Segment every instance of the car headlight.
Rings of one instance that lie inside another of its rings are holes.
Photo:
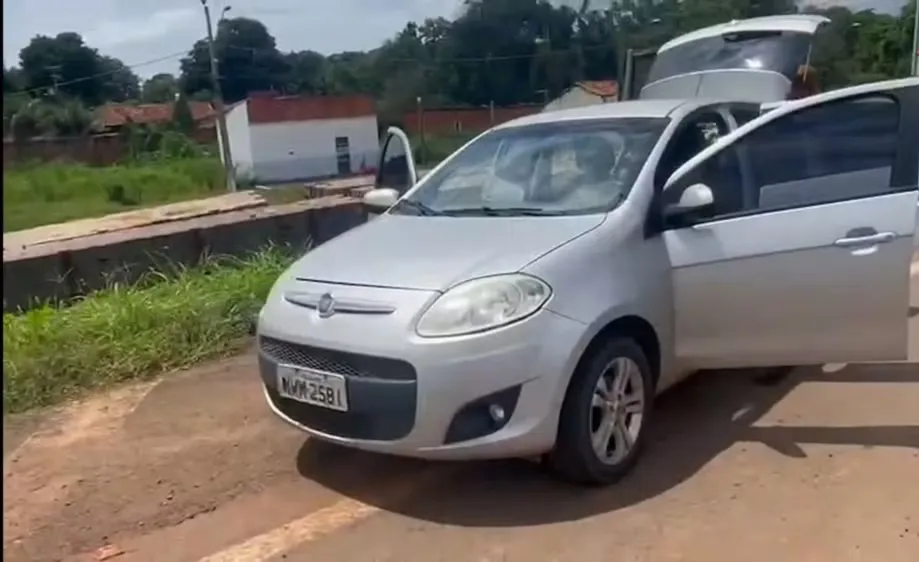
[[[453,287],[437,298],[421,316],[416,327],[417,335],[424,337],[441,337],[461,335],[493,329],[524,318],[538,311],[551,295],[551,288],[543,281],[533,276],[522,274],[509,274],[469,280]]]

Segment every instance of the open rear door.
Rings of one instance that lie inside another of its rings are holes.
[[[644,99],[676,99],[700,97],[763,103],[783,100],[788,98],[800,69],[809,63],[814,36],[829,20],[823,16],[803,14],[736,20],[697,30],[675,38],[661,46],[641,83],[633,79],[627,88],[627,95]],[[637,97],[630,90],[636,88],[641,92]],[[638,78],[638,64],[633,75]]]

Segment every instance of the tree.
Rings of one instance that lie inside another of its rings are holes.
[[[53,106],[48,115],[49,120],[48,124],[50,131],[59,136],[76,136],[86,134],[92,125],[93,119],[92,113],[77,101],[69,100],[61,104]]]
[[[108,74],[102,78],[103,89],[102,93],[106,101],[122,102],[130,100],[136,100],[140,98],[140,89],[138,76],[120,60],[107,56],[101,56],[100,61],[101,71]]]
[[[251,91],[282,91],[287,75],[287,64],[277,48],[275,39],[261,22],[247,18],[221,19],[215,39],[215,50],[220,66],[220,83],[225,101],[234,102],[246,98]],[[183,90],[190,94],[210,89],[211,85],[209,57],[206,40],[198,40],[181,63],[181,81]]]
[[[453,20],[435,18],[407,23],[396,35],[368,52],[343,52],[327,56],[308,50],[281,54],[265,24],[250,18],[225,19],[218,23],[215,44],[225,102],[236,102],[259,90],[311,95],[367,94],[376,97],[381,118],[396,123],[406,111],[414,110],[420,96],[426,106],[456,104],[471,106],[502,105],[543,100],[543,95],[555,97],[577,80],[617,79],[626,48],[653,49],[679,34],[732,19],[798,11],[795,0],[462,0],[463,11]],[[206,40],[197,41],[182,60],[180,77],[158,73],[139,86],[137,76],[120,61],[100,54],[75,33],[65,32],[54,37],[36,36],[20,54],[20,67],[4,68],[4,126],[10,131],[21,106],[28,105],[17,130],[80,130],[80,126],[45,126],[58,118],[47,117],[51,103],[75,98],[84,106],[141,98],[148,102],[174,102],[179,91],[184,92],[182,102],[212,99],[210,61]],[[833,22],[821,33],[810,58],[826,88],[908,74],[915,2],[910,2],[899,16],[852,11],[841,7],[824,10],[804,9],[826,14]],[[51,90],[55,83],[64,84],[52,97]],[[41,104],[30,105],[32,98],[41,98]]]
[[[344,52],[328,56],[327,61],[328,65],[325,79],[327,93],[331,95],[366,94],[377,95],[382,89],[383,74],[374,66],[375,53],[351,52]]]
[[[179,94],[174,103],[173,108],[172,123],[178,131],[188,134],[194,131],[195,125],[194,117],[188,100],[185,94]]]
[[[327,92],[326,76],[327,66],[325,57],[319,53],[307,50],[307,51],[292,52],[283,55],[284,63],[287,69],[287,76],[285,77],[283,90],[287,93],[294,94],[319,94]]]
[[[4,65],[3,70],[3,92],[4,94],[21,91],[23,86],[22,81],[22,74],[20,69],[15,67],[8,68]]]
[[[105,69],[97,51],[85,45],[81,36],[72,32],[65,32],[53,37],[39,35],[33,38],[28,45],[20,51],[20,64],[25,88],[31,90],[40,88],[50,92],[55,90],[55,85],[64,82],[69,83],[60,87],[60,93],[75,97],[88,104],[97,104],[104,101],[104,78],[99,76]]]
[[[144,81],[141,91],[141,100],[146,103],[164,103],[174,101],[179,91],[178,82],[176,78],[172,74],[166,73],[159,73]]]
[[[121,61],[112,57],[100,55],[97,50],[86,45],[79,34],[72,32],[64,32],[52,37],[40,35],[33,38],[27,46],[20,51],[20,63],[21,87],[27,90],[39,90],[42,94],[75,98],[85,105],[98,105],[107,101],[125,101],[139,97],[138,79],[135,73]]]
[[[27,96],[19,95],[4,95],[3,104],[3,129],[4,135],[12,133],[12,125],[15,117],[31,100]]]

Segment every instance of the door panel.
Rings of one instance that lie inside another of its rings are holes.
[[[698,182],[711,187],[716,205],[693,226],[666,230],[662,233],[671,260],[675,314],[675,356],[695,368],[710,368],[894,360],[906,359],[908,348],[909,269],[912,260],[919,193],[915,182],[918,164],[914,158],[904,158],[904,148],[915,142],[919,84],[898,82],[896,88],[864,87],[820,96],[758,117],[710,149],[706,149],[674,174],[662,195],[662,205],[678,200],[683,189]]]
[[[663,233],[673,268],[676,356],[700,368],[755,366],[905,359],[907,344],[906,318],[909,296],[909,265],[912,257],[917,198],[915,191],[726,220]],[[869,224],[880,233],[895,232],[895,239],[841,248],[837,243],[857,224]]]

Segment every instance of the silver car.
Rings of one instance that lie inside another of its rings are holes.
[[[913,252],[919,178],[919,79],[911,78],[849,88],[782,104],[763,115],[751,103],[699,99],[626,101],[535,115],[501,125],[478,136],[418,181],[408,140],[400,130],[391,130],[383,150],[377,188],[365,195],[364,204],[379,216],[307,253],[279,278],[258,318],[259,361],[267,403],[278,416],[318,439],[364,450],[433,459],[472,459],[542,455],[555,474],[576,482],[600,484],[615,482],[634,465],[647,435],[655,395],[697,370],[906,359],[910,269]]]

